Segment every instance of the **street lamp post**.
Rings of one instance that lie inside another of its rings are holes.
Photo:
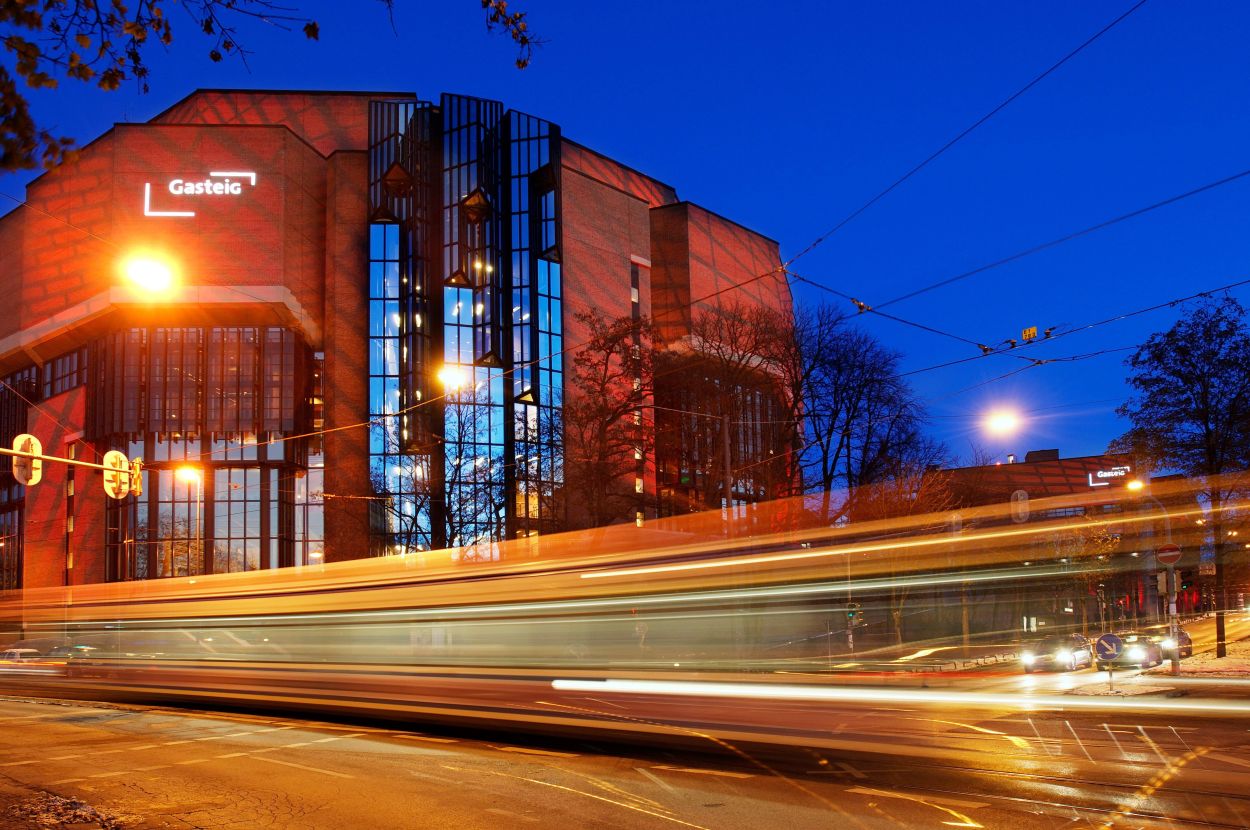
[[[203,469],[194,466],[187,465],[176,468],[175,477],[189,486],[194,486],[196,495],[194,521],[194,532],[195,550],[200,559],[201,570],[207,574],[208,569],[204,567],[201,533],[202,507],[203,497]],[[188,570],[190,570],[190,561],[188,561]]]

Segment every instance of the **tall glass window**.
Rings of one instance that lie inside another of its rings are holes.
[[[375,556],[430,548],[428,461],[405,453],[400,414],[400,355],[402,322],[400,315],[400,226],[392,223],[373,223],[370,228],[370,348],[369,352],[370,476],[374,497],[370,509],[370,549]]]
[[[280,567],[307,561],[307,547],[297,550],[297,532],[322,544],[321,459],[318,454],[314,496],[304,489],[297,500],[296,480],[308,480],[310,418],[320,405],[319,391],[307,368],[313,361],[295,333],[280,327],[225,326],[207,327],[133,329],[106,336],[90,348],[89,438],[101,449],[116,448],[145,461],[143,494],[107,504],[105,537],[107,580],[125,580],[217,573]]]

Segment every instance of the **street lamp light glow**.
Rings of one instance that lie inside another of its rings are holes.
[[[1140,479],[1132,479],[1127,482],[1126,486],[1128,490],[1135,492],[1142,491],[1145,485]]]
[[[988,414],[984,420],[984,427],[990,434],[1000,436],[1009,436],[1014,434],[1021,428],[1022,420],[1016,412],[1009,410],[997,410]]]
[[[159,299],[173,291],[177,280],[174,267],[170,260],[160,256],[148,253],[135,253],[125,258],[121,264],[121,275],[132,287],[150,295],[155,295],[151,299]]]
[[[439,380],[448,391],[458,390],[467,384],[469,380],[468,375],[464,368],[456,365],[445,365],[438,371],[437,376]]]
[[[175,470],[175,476],[178,480],[188,484],[199,483],[201,479],[201,470],[197,467],[187,465],[179,467]]]

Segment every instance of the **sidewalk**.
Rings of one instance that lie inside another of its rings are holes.
[[[1180,677],[1250,677],[1250,641],[1240,641],[1227,643],[1227,656],[1223,658],[1216,658],[1213,651],[1197,653],[1180,661]],[[1148,675],[1170,675],[1171,669],[1170,661],[1166,661],[1161,665],[1141,673]]]

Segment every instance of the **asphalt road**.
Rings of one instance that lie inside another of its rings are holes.
[[[858,752],[830,752],[720,741],[669,751],[566,739],[535,742],[500,734],[415,731],[388,723],[332,722],[233,712],[203,713],[139,706],[0,699],[0,827],[265,828],[661,828],[967,827],[996,828],[1250,826],[1250,734],[1243,719],[1204,719],[1178,726],[1147,717],[1126,720],[1068,713],[900,712],[869,730],[875,743]],[[826,709],[811,707],[833,734],[853,735],[861,727]],[[932,748],[930,757],[896,754],[896,749],[913,744]]]

